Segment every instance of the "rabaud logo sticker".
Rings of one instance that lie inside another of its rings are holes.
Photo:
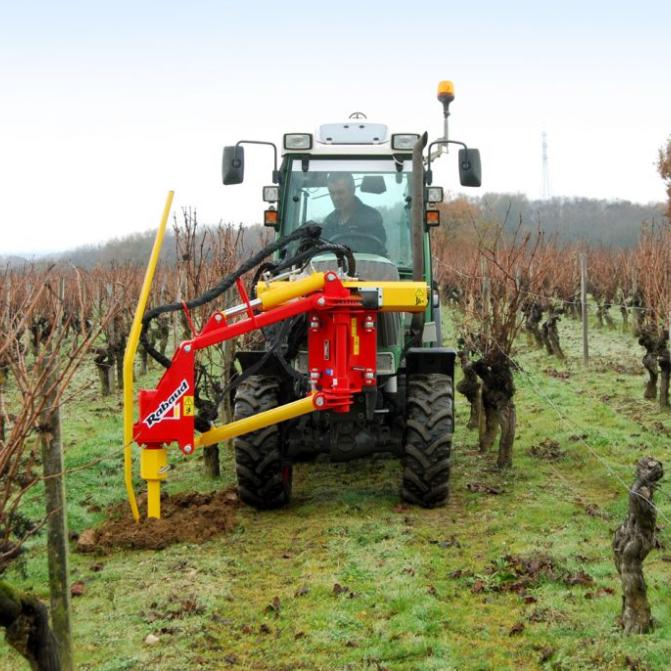
[[[156,410],[148,415],[143,421],[149,428],[162,421],[167,413],[171,410],[183,395],[188,391],[189,387],[187,380],[183,379],[179,386],[172,392],[168,398],[160,403]]]

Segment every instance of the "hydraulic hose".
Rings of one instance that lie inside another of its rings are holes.
[[[161,314],[178,311],[184,308],[194,309],[212,301],[230,288],[237,279],[254,268],[260,266],[254,278],[254,285],[262,271],[269,270],[278,272],[292,266],[304,264],[315,255],[327,252],[333,252],[341,263],[346,260],[348,274],[354,275],[356,268],[355,258],[350,248],[344,245],[320,241],[321,226],[308,222],[289,235],[269,244],[248,260],[239,266],[237,270],[223,278],[216,286],[197,297],[185,303],[171,303],[152,309],[143,317],[140,341],[148,354],[165,368],[170,366],[171,361],[155,349],[148,340],[147,333],[149,323]],[[268,256],[299,239],[304,241],[297,254],[276,264],[264,261]]]
[[[321,227],[316,224],[306,224],[287,236],[270,243],[256,254],[239,266],[237,270],[223,278],[217,285],[195,298],[184,303],[176,302],[154,308],[146,313],[142,320],[142,330],[140,336],[140,341],[148,354],[165,368],[169,367],[171,363],[169,359],[153,348],[147,337],[148,326],[151,321],[162,314],[178,311],[184,308],[184,304],[190,310],[209,303],[225,292],[234,284],[237,279],[257,266],[276,251],[285,247],[295,241],[303,238],[314,241],[318,240],[321,233]]]
[[[347,263],[347,272],[350,277],[354,277],[356,270],[356,263],[355,258],[350,248],[344,245],[340,245],[335,243],[316,241],[309,241],[313,244],[309,249],[298,252],[295,256],[284,260],[276,264],[271,262],[262,263],[258,268],[252,280],[252,288],[254,288],[260,279],[263,273],[269,271],[273,273],[278,273],[293,266],[306,264],[309,259],[317,255],[328,252],[334,252],[340,266],[344,257]]]

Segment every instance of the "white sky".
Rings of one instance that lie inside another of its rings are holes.
[[[281,140],[282,132],[312,131],[321,123],[343,120],[356,109],[398,131],[428,131],[433,140],[442,133],[442,112],[434,96],[439,79],[453,79],[456,89],[450,128],[451,137],[480,148],[483,162],[483,191],[517,191],[538,198],[542,186],[541,131],[547,130],[552,195],[616,198],[644,202],[665,200],[664,186],[655,169],[657,150],[671,133],[671,50],[668,43],[671,3],[595,2],[419,2],[391,10],[389,2],[156,2],[36,2],[0,3],[0,254],[54,251],[156,227],[168,189],[176,190],[176,206],[196,206],[202,223],[258,221],[262,211],[261,186],[270,182],[271,158],[267,148],[246,149],[246,184],[223,188],[220,169],[222,147],[239,139]],[[433,183],[459,190],[454,154],[437,165]]]

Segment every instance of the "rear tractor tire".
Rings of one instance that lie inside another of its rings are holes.
[[[453,385],[452,378],[446,374],[432,373],[408,375],[407,410],[401,496],[404,501],[426,508],[433,508],[443,505],[448,497],[450,470],[450,456],[454,421],[453,414]]]
[[[290,501],[292,484],[292,466],[284,457],[282,446],[282,434],[281,427],[276,424],[238,437],[233,440],[235,455],[239,497],[245,503],[257,509],[272,509],[284,506]],[[234,420],[242,419],[279,406],[279,384],[275,378],[262,375],[252,375],[241,383],[236,391],[234,403]]]

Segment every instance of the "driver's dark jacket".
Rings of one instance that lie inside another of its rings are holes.
[[[322,239],[329,240],[335,236],[344,236],[337,242],[347,244],[347,237],[349,233],[359,233],[374,237],[379,240],[382,247],[386,247],[386,235],[381,215],[377,210],[363,203],[359,198],[355,197],[355,206],[348,220],[340,224],[340,214],[337,209],[326,217],[322,225]],[[374,249],[375,245],[373,241],[359,239],[352,237],[354,251],[374,253],[379,253],[380,249]]]

